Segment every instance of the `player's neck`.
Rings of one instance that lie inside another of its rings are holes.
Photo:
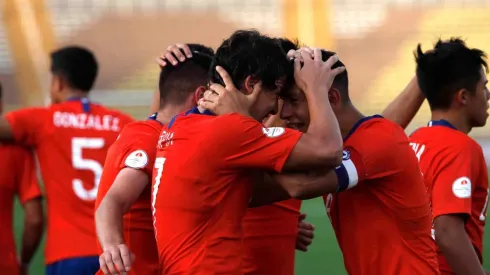
[[[65,91],[64,96],[64,101],[74,98],[85,98],[89,95],[87,94],[89,93],[78,90],[67,90],[69,91]]]
[[[183,106],[178,106],[166,105],[164,108],[160,109],[157,113],[157,119],[160,123],[164,124],[168,124],[172,118],[176,115],[186,111],[188,109],[181,107]]]
[[[431,120],[445,120],[455,127],[458,130],[464,133],[468,134],[471,130],[472,128],[467,121],[465,117],[459,113],[455,112],[446,111],[438,110],[433,110],[432,113]]]
[[[336,113],[336,116],[338,121],[342,136],[344,138],[349,134],[351,130],[358,121],[365,117],[361,112],[354,107],[355,106],[350,105],[343,108],[341,112]]]

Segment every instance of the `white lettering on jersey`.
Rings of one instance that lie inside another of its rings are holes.
[[[472,190],[471,185],[471,180],[467,177],[460,177],[453,182],[452,186],[452,190],[454,195],[459,198],[470,198]]]
[[[128,167],[138,169],[144,168],[147,165],[148,161],[148,156],[146,152],[142,150],[136,150],[126,157],[125,161],[125,165]]]
[[[109,131],[120,132],[119,118],[108,115],[101,116],[83,113],[78,114],[66,112],[62,112],[56,111],[53,116],[53,122],[56,127],[63,128],[89,129],[93,130],[104,131]]]
[[[159,137],[159,140],[157,144],[157,148],[160,149],[164,147],[165,146],[169,146],[173,144],[173,137],[174,133],[172,132],[162,131],[162,132]]]
[[[263,127],[262,130],[264,134],[265,135],[270,138],[273,138],[278,137],[285,133],[285,128],[281,127],[267,127],[269,128]]]
[[[410,145],[414,151],[419,162],[420,162],[421,155],[422,155],[425,149],[425,145],[411,142]]]

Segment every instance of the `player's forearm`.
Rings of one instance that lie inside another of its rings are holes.
[[[413,77],[412,79],[404,89],[385,109],[382,114],[385,118],[390,120],[398,124],[403,128],[407,127],[420,108],[425,98],[425,97],[420,90],[416,77]]]
[[[291,174],[278,174],[273,177],[288,193],[293,198],[303,200],[311,199],[317,197],[336,192],[337,188],[337,176],[334,170],[330,170],[330,171],[318,173],[298,174],[299,173]]]
[[[310,123],[306,135],[310,135],[315,141],[313,145],[318,151],[323,153],[329,162],[336,162],[337,165],[341,160],[341,154],[343,142],[338,122],[329,102],[328,95],[328,89],[324,88],[316,88],[320,90],[313,92],[307,92],[308,105],[310,114]]]
[[[436,231],[436,242],[439,248],[441,249],[446,260],[456,275],[484,275],[485,273],[469,238],[464,229],[465,228],[448,228],[447,230],[441,231],[442,230]]]
[[[273,179],[271,175],[265,174],[263,179],[260,182],[256,182],[252,197],[249,203],[249,207],[253,208],[254,207],[258,207],[271,204],[277,202],[286,200],[291,198],[288,192],[287,192]]]
[[[97,209],[95,215],[96,229],[99,241],[103,249],[109,245],[120,244],[124,243],[123,230],[123,216],[126,211],[124,211],[124,205],[116,200],[107,195]]]
[[[44,231],[44,217],[41,216],[37,219],[26,219],[24,222],[24,230],[22,240],[22,246],[21,250],[20,261],[22,265],[28,265],[31,261],[31,260],[40,244]]]

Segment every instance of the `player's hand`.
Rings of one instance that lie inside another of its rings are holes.
[[[305,252],[308,250],[308,246],[311,244],[314,237],[314,233],[315,227],[311,224],[305,221],[304,221],[306,217],[306,214],[302,213],[299,218],[298,229],[298,233],[296,243],[296,249]]]
[[[183,62],[188,58],[192,58],[192,52],[189,47],[185,44],[177,44],[169,46],[168,46],[166,50],[161,54],[161,56],[156,59],[156,61],[161,68],[165,67],[169,63],[170,63],[174,66],[178,65],[179,63]]]
[[[308,97],[308,92],[319,91],[318,87],[325,87],[326,89],[330,89],[335,77],[342,72],[345,71],[345,67],[338,67],[332,70],[332,66],[339,60],[337,55],[332,56],[326,61],[322,61],[322,56],[321,49],[315,48],[313,51],[313,56],[312,58],[308,51],[304,50],[299,51],[301,58],[295,56],[294,63],[294,75],[296,83],[300,89],[304,91]]]
[[[296,50],[289,50],[288,54],[287,52],[287,57],[292,60],[297,58],[301,61],[299,62],[304,62],[303,58],[302,57],[301,52],[305,52],[310,55],[311,58],[314,58],[314,48],[306,47],[301,47],[300,49]]]
[[[134,254],[129,251],[128,247],[124,244],[119,244],[106,247],[102,253],[99,258],[100,269],[106,274],[110,274],[117,275],[121,274],[125,275],[131,268],[131,266],[134,261]]]
[[[235,87],[229,74],[221,67],[217,65],[216,70],[224,81],[225,87],[219,84],[214,83],[210,85],[209,90],[206,91],[198,103],[201,107],[211,111],[218,115],[233,113],[238,113],[250,117],[249,110],[251,106],[256,100],[260,90],[261,82],[255,84],[252,93],[248,95],[246,95],[241,92]]]

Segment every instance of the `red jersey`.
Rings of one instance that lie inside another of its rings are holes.
[[[123,126],[133,120],[130,117],[118,111],[106,108],[100,105],[91,103],[86,99],[75,99],[59,104],[55,104],[45,108],[28,108],[8,113],[6,117],[13,131],[16,142],[25,145],[34,147],[38,159],[43,180],[47,199],[47,216],[48,220],[45,259],[47,265],[64,259],[98,255],[97,242],[94,221],[94,206],[103,164],[109,147],[116,139]]]
[[[13,213],[14,197],[18,196],[22,204],[41,196],[41,192],[39,187],[34,158],[30,151],[22,147],[11,145],[0,145],[0,218],[1,222],[0,231],[0,268],[4,274],[16,275],[20,273],[13,231]]]
[[[214,274],[242,274],[243,245],[242,222],[251,197],[253,184],[262,174],[263,170],[280,172],[294,146],[301,136],[300,132],[280,127],[265,128],[258,122],[246,117],[236,114],[216,116],[202,114],[195,108],[183,115],[178,116],[162,132],[155,162],[153,191],[152,196],[154,222],[162,274],[174,275],[181,274],[207,275]],[[260,169],[259,173],[254,173],[254,169]]]
[[[125,168],[131,168],[143,171],[148,177],[148,181],[150,182],[156,151],[156,146],[162,128],[162,124],[154,119],[150,119],[146,121],[138,121],[127,125],[121,132],[119,137],[109,149],[101,179],[95,205],[96,210],[106,194],[120,171]],[[126,243],[131,252],[135,253],[135,261],[129,274],[143,274],[147,275],[158,274],[158,255],[153,228],[151,208],[151,186],[149,183],[148,186],[132,206],[129,212],[124,215],[124,224],[123,222],[124,238]],[[99,254],[103,252],[99,245]],[[100,270],[97,274],[104,274]]]
[[[417,160],[402,128],[378,115],[364,118],[358,122],[344,139],[344,154],[342,164],[336,169],[339,185],[337,193],[326,196],[325,202],[343,257],[348,274],[365,275],[416,275],[439,274],[434,242],[431,237],[431,214],[425,186],[419,169]]]
[[[420,162],[420,166],[430,198],[433,219],[441,215],[456,214],[464,214],[468,216],[465,227],[466,231],[481,262],[482,262],[483,240],[483,235],[487,209],[488,197],[488,182],[487,169],[482,150],[478,143],[462,132],[458,131],[445,120],[429,122],[429,126],[419,129],[411,135],[410,142]],[[438,252],[439,267],[442,274],[454,274],[439,249]],[[438,234],[434,230],[432,234]]]
[[[301,204],[302,200],[291,199],[284,201],[275,203],[271,205],[248,209],[243,220],[244,244],[245,253],[244,260],[244,274],[251,275],[258,275],[262,274],[275,275],[294,275],[295,252],[295,248],[298,231],[298,221],[300,213]]]

